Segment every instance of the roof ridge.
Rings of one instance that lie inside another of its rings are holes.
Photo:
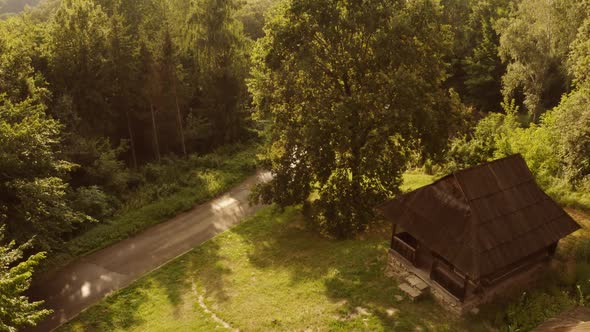
[[[452,172],[450,175],[460,174],[474,169],[481,168],[494,164],[498,162],[503,161],[517,157],[522,157],[520,158],[524,159],[520,153],[515,153],[515,154],[485,162],[481,164],[475,165],[458,170]]]
[[[474,269],[475,275],[480,276],[480,266],[478,257],[476,257],[475,253],[480,252],[479,243],[477,236],[478,233],[475,226],[476,222],[472,219],[478,219],[480,218],[474,215],[473,209],[472,202],[469,198],[465,193],[463,189],[463,185],[459,179],[454,171],[452,175],[458,185],[460,191],[469,207],[468,224],[469,222],[469,237],[471,242],[472,252],[471,258]],[[477,223],[480,224],[479,219]]]

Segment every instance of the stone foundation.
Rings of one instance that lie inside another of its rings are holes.
[[[474,292],[475,285],[470,283],[467,290],[468,296],[467,300],[462,302],[447,291],[437,283],[431,280],[428,272],[419,269],[414,266],[406,259],[394,251],[390,250],[387,269],[386,272],[388,276],[394,277],[400,281],[404,280],[410,275],[414,275],[423,280],[429,287],[430,293],[435,300],[444,308],[455,314],[460,315],[475,311],[482,304],[490,302],[498,295],[509,291],[515,288],[524,288],[540,274],[539,272],[548,267],[548,262],[544,261],[533,265],[528,269],[511,277],[508,279],[495,285],[485,288],[480,288],[476,295]]]

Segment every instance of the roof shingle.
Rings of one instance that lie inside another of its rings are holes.
[[[399,225],[412,235],[473,279],[477,279],[493,273],[518,261],[548,246],[580,228],[578,224],[556,203],[538,187],[522,156],[517,154],[512,156],[456,172],[430,185],[418,189],[387,202],[378,208],[383,215]]]

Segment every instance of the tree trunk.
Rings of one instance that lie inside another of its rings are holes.
[[[130,117],[129,116],[129,112],[126,110],[125,112],[127,121],[127,125],[130,139],[132,155],[133,169],[137,169],[138,164],[137,163],[136,151],[135,142],[131,125]]]
[[[173,88],[176,106],[177,116],[177,122],[181,143],[182,151],[185,158],[187,155],[186,145],[185,140],[182,121],[180,109],[178,100],[176,84],[175,82]]]
[[[160,153],[159,142],[155,117],[154,107],[152,102],[150,102],[150,109],[151,113],[152,123],[154,138],[155,154],[158,161],[159,162],[161,161],[161,157]]]

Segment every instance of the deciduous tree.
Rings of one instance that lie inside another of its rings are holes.
[[[28,298],[23,294],[30,286],[33,270],[36,265],[45,257],[45,253],[40,253],[30,256],[23,261],[25,251],[30,249],[32,245],[30,241],[18,247],[15,242],[11,241],[7,244],[3,244],[4,237],[3,233],[4,229],[0,226],[0,331],[16,332],[23,328],[33,326],[45,317],[50,314],[49,310],[41,309],[42,302],[30,302]]]
[[[340,237],[349,236],[366,228],[376,204],[397,191],[405,164],[409,145],[417,140],[428,147],[446,139],[448,126],[453,114],[448,111],[448,95],[441,87],[446,76],[443,55],[450,47],[450,33],[440,20],[440,9],[435,2],[426,0],[394,1],[295,0],[285,4],[266,26],[267,35],[258,41],[254,57],[255,64],[250,89],[254,97],[258,119],[271,121],[267,153],[275,178],[258,192],[261,199],[286,205],[305,202],[313,192],[320,196],[312,203],[313,218],[323,230]]]
[[[543,111],[556,105],[564,92],[568,91],[570,85],[565,65],[570,45],[575,37],[577,30],[586,14],[581,2],[562,0],[553,1],[545,0],[523,0],[509,17],[498,21],[497,28],[500,34],[500,46],[499,50],[503,60],[508,63],[507,71],[503,78],[503,94],[508,97],[512,97],[520,88],[524,95],[524,105],[531,115],[534,122],[538,121]]]

